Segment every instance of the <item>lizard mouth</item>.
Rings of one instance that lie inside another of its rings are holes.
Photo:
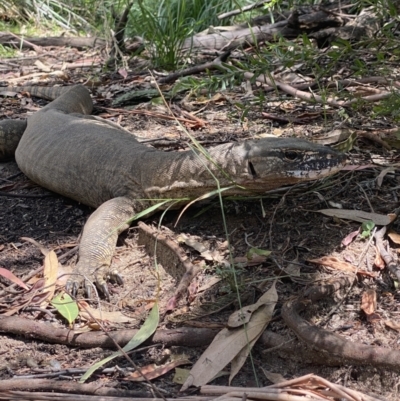
[[[294,157],[294,151],[290,161],[287,160],[285,163],[277,163],[274,168],[268,171],[267,178],[288,177],[301,180],[309,180],[321,178],[335,173],[341,170],[347,163],[347,158],[344,154],[334,155],[329,155],[323,160],[315,158],[308,158],[307,160],[297,161],[297,157]],[[263,175],[262,171],[257,171],[260,165],[249,160],[247,163],[249,175],[256,180],[263,180]]]
[[[329,154],[324,159],[312,158],[305,160],[299,164],[297,168],[293,169],[288,168],[288,173],[295,177],[300,178],[317,179],[329,175],[333,174],[341,170],[347,163],[347,158],[345,154],[339,154],[341,153],[333,155]]]

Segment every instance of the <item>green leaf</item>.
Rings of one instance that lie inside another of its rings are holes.
[[[366,238],[370,236],[371,234],[371,232],[375,226],[375,223],[372,221],[366,221],[362,223],[361,228],[362,231],[360,235],[362,238]]]
[[[77,303],[69,295],[64,293],[65,294],[60,294],[53,298],[51,303],[56,309],[68,322],[71,325],[77,317],[79,313],[79,309]]]
[[[272,252],[270,251],[257,248],[252,247],[249,251],[248,251],[246,255],[249,260],[251,260],[252,259],[254,255],[265,256],[269,256]]]
[[[126,353],[138,346],[150,337],[154,333],[157,328],[159,321],[159,312],[158,303],[155,303],[148,317],[134,337],[122,348]],[[84,383],[92,374],[95,371],[106,363],[119,356],[123,354],[119,350],[108,357],[96,363],[89,368],[81,378],[79,382]]]

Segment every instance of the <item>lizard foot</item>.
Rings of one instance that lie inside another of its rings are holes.
[[[75,275],[67,281],[66,287],[66,291],[70,293],[73,297],[77,296],[79,288],[83,286],[86,295],[88,299],[92,299],[93,291],[93,281],[96,285],[97,289],[103,294],[107,301],[110,301],[110,293],[106,282],[103,277],[96,277],[95,280],[89,280],[88,278],[83,278],[79,275]],[[110,280],[117,283],[119,285],[123,285],[123,280],[121,275],[115,270],[107,276],[107,280]]]

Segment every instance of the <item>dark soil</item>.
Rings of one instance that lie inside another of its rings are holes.
[[[380,188],[375,181],[383,168],[377,166],[354,172],[342,172],[326,180],[283,191],[261,199],[225,200],[223,211],[228,224],[225,232],[219,201],[215,200],[208,204],[191,207],[175,225],[179,212],[169,212],[162,218],[162,225],[171,230],[170,237],[177,241],[182,233],[227,257],[224,245],[228,233],[233,257],[244,257],[251,247],[273,251],[272,256],[256,266],[238,268],[236,272],[244,305],[254,303],[275,277],[279,278],[277,284],[279,300],[275,317],[269,329],[288,338],[295,338],[279,316],[279,309],[283,302],[315,283],[322,283],[343,273],[307,263],[309,259],[330,255],[368,271],[373,270],[376,252],[373,242],[359,237],[348,246],[341,246],[341,240],[360,227],[359,223],[323,216],[318,210],[332,207],[333,203],[345,209],[355,209],[384,214],[392,213],[398,205],[399,174],[391,172],[386,175]],[[30,237],[48,249],[55,249],[59,258],[78,244],[81,230],[92,209],[42,189],[20,174],[15,162],[0,163],[0,266],[10,270],[18,277],[23,277],[43,264],[44,257],[39,248],[21,237]],[[342,301],[329,300],[310,306],[305,315],[308,319],[355,342],[398,348],[398,333],[383,324],[386,319],[396,320],[399,312],[398,294],[388,273],[383,269],[377,278],[361,276]],[[137,229],[134,223],[130,230],[121,237],[112,264],[124,277],[124,287],[110,284],[113,294],[110,305],[102,301],[103,308],[122,311],[133,319],[130,324],[110,324],[109,328],[140,327],[156,297],[159,284],[160,307],[163,312],[177,285],[177,278],[169,274],[166,265],[157,278],[154,261],[137,242]],[[369,366],[325,366],[305,363],[294,355],[290,358],[277,350],[266,354],[262,345],[256,345],[253,352],[254,370],[248,362],[234,380],[233,385],[250,386],[271,384],[262,371],[269,371],[290,378],[312,372],[332,381],[368,393],[378,393],[393,401],[397,399],[398,373]],[[70,368],[86,368],[112,352],[104,349],[79,349],[3,333],[0,342],[0,379],[37,372],[48,371],[49,367]],[[174,312],[163,316],[160,328],[201,325],[207,327],[223,326],[230,314],[237,309],[237,295],[232,291],[233,275],[231,269],[221,264],[203,262],[205,267],[195,280],[198,290],[216,276],[223,279],[220,283],[204,292],[195,291],[194,300],[182,299]],[[245,125],[241,125],[229,102],[212,103],[198,116],[207,122],[207,127],[191,132],[197,139],[208,144],[251,137],[273,132],[275,128],[266,124],[254,107]],[[174,122],[138,115],[122,115],[122,125],[141,138],[172,138],[180,143],[175,148],[185,147],[184,135]],[[380,157],[388,163],[398,162],[398,154],[386,152],[372,143],[359,139],[352,156],[360,164],[367,164]],[[367,288],[377,291],[379,322],[369,323],[360,309],[361,295]],[[283,136],[311,137],[327,122],[322,118],[312,126],[283,127]],[[21,316],[48,322],[58,327],[66,326],[53,309],[46,315],[41,309],[19,311]],[[163,346],[156,346],[135,354],[135,363],[146,365],[161,358],[165,350]],[[146,390],[141,383],[117,382],[118,373],[108,376],[101,374],[92,378],[129,389]],[[172,372],[153,382],[170,396],[177,395],[180,387],[172,382]],[[194,363],[203,350],[176,346],[168,350],[175,354],[187,354]],[[26,109],[14,100],[6,106],[17,116],[26,116]],[[182,245],[192,260],[199,264],[202,259],[194,249]],[[62,261],[62,265],[74,265],[76,256],[75,252]],[[162,216],[158,214],[145,221],[149,224],[158,225]],[[1,309],[5,310],[10,299],[3,294]],[[115,362],[121,367],[130,366],[122,357]],[[228,384],[225,376],[213,381],[218,384]],[[4,290],[10,282],[1,278],[1,286]],[[334,306],[338,307],[326,322],[325,318]],[[104,109],[96,108],[96,114],[106,115]],[[80,81],[78,73],[70,84]],[[393,229],[399,233],[399,224],[395,222]],[[241,93],[228,93],[233,97],[239,97]],[[306,346],[297,342],[299,349]],[[4,195],[7,190],[13,197]]]

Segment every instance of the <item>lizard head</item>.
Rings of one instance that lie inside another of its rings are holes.
[[[347,160],[345,154],[336,151],[327,147],[315,144],[301,139],[279,138],[268,138],[257,141],[248,141],[244,143],[245,157],[247,164],[248,174],[251,180],[241,183],[247,188],[251,188],[255,190],[264,188],[271,189],[283,186],[316,179],[331,175],[343,168]]]

